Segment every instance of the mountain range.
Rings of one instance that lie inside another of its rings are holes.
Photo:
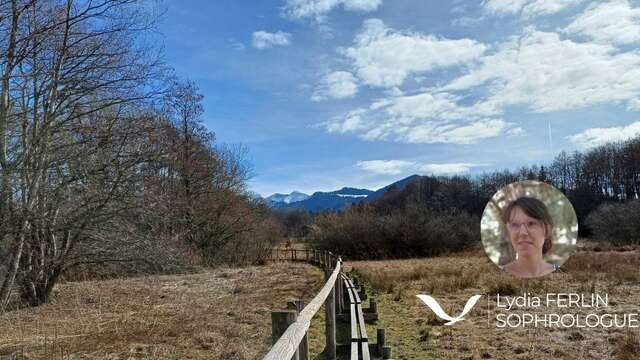
[[[352,204],[364,202],[370,202],[381,197],[388,191],[392,189],[401,190],[410,183],[420,178],[418,175],[412,175],[374,191],[366,189],[362,189],[347,187],[331,192],[315,192],[310,196],[300,192],[295,191],[289,194],[283,194],[277,193],[270,196],[265,199],[271,207],[279,209],[302,209],[311,212],[334,211],[340,211]]]
[[[280,203],[288,204],[305,200],[309,198],[310,196],[306,194],[296,191],[294,191],[289,194],[283,194],[277,193],[270,196],[265,199],[269,202]]]

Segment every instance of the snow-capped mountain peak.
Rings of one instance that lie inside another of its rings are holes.
[[[309,195],[296,191],[294,191],[289,194],[283,194],[277,193],[270,196],[265,199],[272,202],[289,204],[292,203],[305,200],[305,199],[309,198]]]

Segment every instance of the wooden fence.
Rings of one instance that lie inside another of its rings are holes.
[[[369,360],[373,354],[383,359],[391,359],[391,348],[384,345],[385,339],[385,329],[377,329],[377,344],[370,345],[366,334],[365,321],[377,321],[377,304],[374,298],[370,298],[370,305],[368,309],[363,309],[361,298],[365,291],[355,284],[342,270],[342,259],[331,252],[311,249],[273,249],[271,255],[271,261],[305,261],[321,267],[325,271],[326,282],[322,289],[306,307],[301,300],[292,300],[287,303],[287,310],[272,311],[272,333],[273,347],[262,360],[309,360],[309,347],[307,335],[312,319],[323,304],[325,309],[325,335],[326,341],[325,356],[330,359],[335,359],[339,349],[348,354],[351,360]],[[351,335],[350,344],[337,345],[336,340],[336,318],[350,323]],[[345,306],[347,300],[349,304]]]

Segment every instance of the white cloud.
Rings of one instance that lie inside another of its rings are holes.
[[[357,167],[363,170],[373,173],[383,175],[397,175],[409,173],[424,173],[436,175],[463,173],[469,172],[474,167],[486,166],[484,164],[462,163],[440,163],[436,164],[432,163],[424,163],[402,160],[371,160],[367,161],[360,161],[357,163]]]
[[[506,132],[506,134],[512,136],[520,136],[524,134],[524,129],[523,129],[520,127],[515,127],[510,129]]]
[[[403,135],[407,142],[412,143],[438,143],[471,144],[476,143],[481,140],[498,136],[509,128],[509,124],[501,119],[480,119],[466,124],[447,123],[439,124],[436,122],[425,122],[412,128]]]
[[[461,163],[444,163],[440,164],[425,164],[418,167],[422,172],[430,174],[439,175],[465,173],[470,171],[472,167],[484,166],[483,164]]]
[[[326,20],[326,15],[335,8],[341,5],[346,11],[368,12],[375,11],[381,4],[383,0],[286,0],[286,4],[284,7],[285,14],[291,18],[297,19],[312,18],[321,23]]]
[[[542,32],[529,28],[520,37],[515,37],[497,47],[497,51],[480,59],[478,66],[472,67],[468,73],[455,79],[441,89],[443,91],[457,91],[483,87],[489,94],[483,106],[500,111],[509,105],[523,105],[536,112],[546,112],[580,108],[596,104],[624,103],[638,97],[640,93],[640,51],[621,52],[611,45],[595,43],[581,43],[561,39],[557,33]]]
[[[265,31],[257,31],[252,34],[252,42],[254,47],[260,49],[270,48],[274,46],[278,46],[289,45],[290,43],[291,34],[282,31],[278,31],[274,33],[270,33]]]
[[[312,101],[320,101],[328,99],[338,99],[352,97],[356,94],[358,89],[357,80],[350,72],[342,71],[336,71],[327,75],[316,88],[312,96]]]
[[[482,17],[474,17],[462,16],[462,17],[454,19],[451,21],[451,25],[455,27],[472,27],[477,25],[481,23],[485,19]]]
[[[555,14],[567,8],[579,4],[585,0],[486,0],[483,4],[484,12],[491,15],[505,15],[521,13],[523,17],[528,18],[536,16]]]
[[[532,1],[523,7],[522,11],[523,17],[530,17],[542,15],[548,15],[557,13],[567,8],[579,4],[585,0],[535,0],[537,1]]]
[[[592,147],[602,145],[608,142],[623,141],[633,138],[640,135],[640,121],[637,121],[626,126],[603,128],[591,128],[572,136],[566,137],[569,141],[581,147]]]
[[[640,99],[636,98],[628,101],[627,106],[627,111],[640,111]]]
[[[358,77],[367,85],[385,87],[396,87],[401,85],[410,74],[424,72],[434,69],[463,64],[479,57],[485,50],[487,46],[470,39],[464,39],[454,40],[416,33],[400,32],[389,28],[379,19],[365,20],[363,31],[355,38],[355,45],[343,50],[344,55],[350,59]]]
[[[487,138],[498,136],[512,128],[512,124],[492,116],[497,112],[487,103],[481,103],[468,106],[462,106],[458,104],[460,98],[447,93],[423,94],[392,97],[376,101],[367,109],[361,108],[350,112],[345,115],[323,124],[327,131],[337,133],[354,133],[366,140],[383,140],[412,143],[444,143],[471,144]]]
[[[357,166],[361,169],[370,172],[378,174],[391,175],[397,175],[405,172],[408,167],[414,166],[414,163],[412,162],[401,160],[371,160],[367,161],[358,161]]]
[[[432,93],[426,92],[413,95],[401,96],[393,98],[388,104],[387,109],[387,114],[403,123],[408,123],[421,118],[432,118],[444,120],[461,120],[492,116],[498,114],[497,110],[486,104],[480,104],[476,106],[459,106],[457,102],[463,98],[445,92],[439,93]]]
[[[511,14],[519,12],[529,0],[487,0],[483,3],[484,11],[490,14],[500,15],[507,14]]]
[[[640,8],[632,8],[631,3],[626,0],[615,0],[604,3],[591,5],[586,11],[578,16],[565,30],[569,33],[585,35],[597,41],[605,43],[628,44],[634,43],[640,41]]]
[[[330,121],[326,123],[319,125],[324,127],[331,133],[341,133],[354,132],[362,129],[365,127],[361,116],[365,113],[365,109],[356,109],[348,113],[339,121]]]

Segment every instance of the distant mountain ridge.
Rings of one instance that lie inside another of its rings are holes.
[[[415,181],[420,180],[421,176],[415,174],[410,176],[383,187],[376,191],[365,199],[365,202],[370,202],[378,199],[381,197],[391,189],[400,190],[404,189],[407,185]]]
[[[421,178],[419,175],[412,175],[381,188],[375,191],[350,187],[343,187],[342,189],[330,192],[316,192],[309,196],[295,191],[290,194],[274,194],[266,198],[269,205],[274,208],[281,209],[302,209],[311,212],[334,211],[339,211],[344,210],[348,205],[364,202],[370,202],[382,197],[385,193],[391,189],[401,190],[410,183]],[[295,193],[305,195],[305,199],[294,201],[290,200],[302,197],[291,197]],[[289,198],[289,202],[284,201]]]
[[[265,199],[269,202],[281,203],[280,202],[288,204],[308,199],[310,196],[306,194],[296,191],[294,191],[289,194],[283,194],[277,193],[270,196]]]

